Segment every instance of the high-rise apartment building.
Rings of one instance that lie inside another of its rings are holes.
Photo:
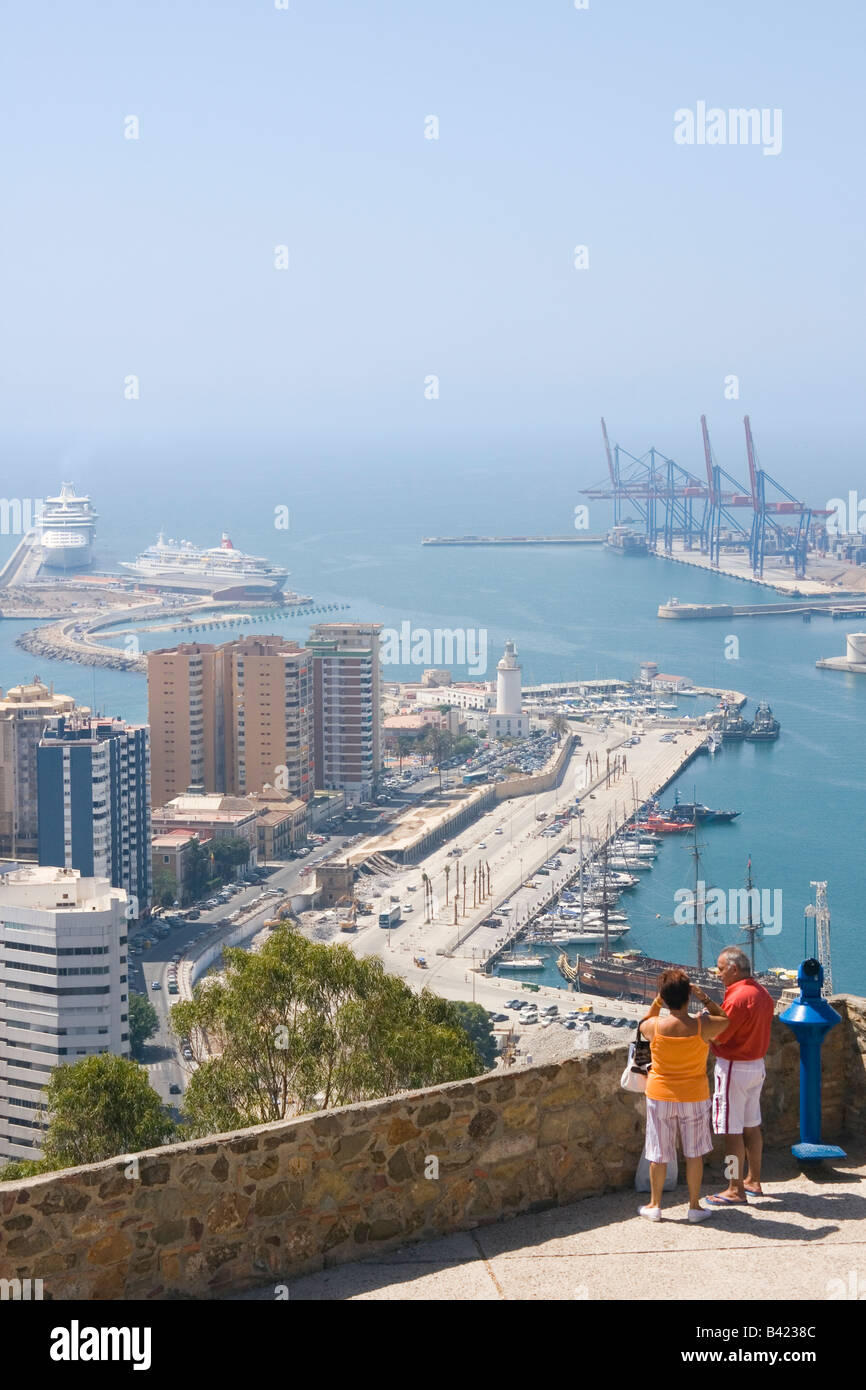
[[[151,903],[150,759],[148,727],[116,719],[61,715],[49,723],[38,749],[38,851],[40,864],[77,869],[85,877],[106,877],[113,886],[124,888],[133,902],[134,917]]]
[[[251,637],[229,644],[231,695],[230,747],[227,751],[227,791],[238,795],[261,792],[265,786],[272,786],[306,802],[314,791],[313,685],[311,652],[277,636]]]
[[[33,865],[23,867],[0,876],[0,1159],[36,1159],[42,1156],[41,1140],[46,1126],[43,1090],[54,1067],[92,1054],[108,1052],[129,1056],[127,960],[127,894],[103,878],[81,876],[76,870]]]
[[[37,790],[37,749],[48,721],[56,716],[71,713],[76,707],[72,697],[54,694],[53,685],[47,686],[36,677],[31,683],[10,688],[5,695],[0,690],[0,856],[15,859],[35,859],[38,851]]]
[[[151,735],[151,781],[153,806],[160,806],[185,793],[253,794],[270,785],[307,801],[314,788],[313,699],[311,653],[280,636],[264,635],[235,640],[221,645],[183,644],[174,649],[148,652],[148,694]]]
[[[327,790],[344,790],[349,801],[367,800],[372,793],[381,765],[380,624],[325,623],[315,624],[307,644],[313,656],[316,787]]]
[[[151,730],[151,780],[152,806],[163,805],[174,796],[182,793],[225,790],[225,662],[219,655],[221,649],[211,644],[185,643],[174,648],[152,651],[147,653],[148,719]]]

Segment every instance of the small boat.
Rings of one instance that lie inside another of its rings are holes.
[[[641,828],[647,828],[662,834],[677,833],[685,831],[694,827],[694,822],[667,819],[663,816],[650,814],[645,822],[641,823]]]
[[[500,969],[515,970],[534,970],[543,969],[545,965],[545,961],[539,956],[533,956],[517,957],[511,956],[503,959],[498,963]]]

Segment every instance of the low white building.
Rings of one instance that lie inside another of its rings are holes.
[[[89,1055],[107,1052],[129,1056],[127,914],[128,894],[104,878],[84,878],[76,869],[27,865],[0,876],[0,1160],[41,1158],[41,1138],[47,1122],[43,1113],[43,1090],[54,1067]]]

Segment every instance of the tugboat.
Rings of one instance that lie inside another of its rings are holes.
[[[728,704],[722,704],[721,709],[720,724],[721,734],[723,742],[744,740],[750,733],[752,729],[752,723],[744,718]]]
[[[772,709],[767,702],[761,701],[756,710],[755,718],[750,731],[746,736],[748,741],[773,741],[779,737],[780,729],[780,723],[773,715]]]

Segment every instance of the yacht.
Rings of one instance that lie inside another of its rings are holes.
[[[89,497],[76,495],[74,484],[63,482],[59,496],[44,499],[39,517],[40,541],[44,554],[43,563],[46,567],[69,570],[89,566],[92,560],[92,544],[97,515],[92,509]]]

